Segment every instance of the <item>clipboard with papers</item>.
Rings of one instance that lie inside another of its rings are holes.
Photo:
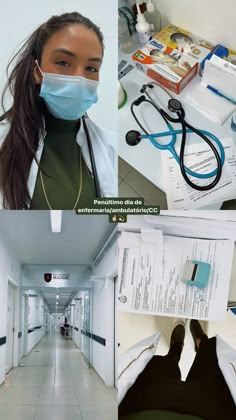
[[[196,220],[180,217],[173,217],[176,226],[185,228],[185,236],[178,235],[177,227],[171,229],[167,221],[168,217],[154,217],[150,216],[146,219],[146,227],[142,226],[140,231],[122,231],[119,240],[119,250],[118,271],[119,275],[118,304],[118,310],[135,313],[207,320],[224,320],[226,314],[234,250],[234,238],[227,233],[227,221],[220,223],[225,233],[219,233],[219,238],[213,235],[206,238],[206,234],[200,232],[201,220],[203,229],[205,220],[197,218]],[[190,286],[183,282],[181,277],[186,260],[197,260],[209,263],[212,267],[207,287],[202,289]],[[213,224],[217,221],[213,219]]]

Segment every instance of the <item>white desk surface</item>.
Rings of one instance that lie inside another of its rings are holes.
[[[119,111],[119,156],[160,189],[165,192],[165,184],[163,175],[161,153],[170,153],[167,151],[161,151],[156,149],[148,140],[144,139],[136,146],[133,147],[128,145],[125,140],[125,136],[128,131],[133,129],[140,131],[130,111],[130,106],[133,100],[141,96],[140,90],[142,85],[153,80],[135,68],[122,78],[121,82],[128,96],[127,102]],[[212,122],[206,118],[194,108],[185,102],[184,98],[188,90],[200,82],[200,77],[196,76],[184,90],[178,95],[173,95],[183,103],[187,121],[195,127],[200,129],[204,129],[216,135],[219,139],[227,137],[232,137],[233,133],[230,127],[230,118],[221,126]],[[166,125],[158,113],[147,104],[143,104],[139,107],[135,107],[135,111],[146,128],[152,132],[166,131]],[[160,103],[160,98],[162,101],[165,108],[168,100],[167,95],[156,86],[150,93]],[[190,133],[187,138],[187,145],[189,142],[196,143],[201,141],[198,136]],[[132,59],[130,54],[125,54],[119,53],[119,61],[124,60],[133,64]],[[205,208],[219,209],[222,203],[218,203],[211,206]],[[175,146],[180,146],[180,135]],[[181,128],[179,124],[175,124],[176,129]],[[165,140],[169,141],[170,137]]]

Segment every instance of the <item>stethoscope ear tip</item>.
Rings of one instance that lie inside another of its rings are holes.
[[[134,130],[130,130],[126,135],[126,141],[129,146],[135,146],[139,144],[141,140],[141,135],[138,131]]]
[[[149,84],[144,84],[140,90],[140,93],[145,93],[148,86],[148,88],[153,88],[154,87],[152,83],[147,83]]]

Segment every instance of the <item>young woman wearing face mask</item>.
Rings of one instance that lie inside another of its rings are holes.
[[[0,183],[2,198],[2,208],[11,209],[76,209],[88,205],[95,197],[112,196],[117,195],[116,157],[116,134],[100,128],[89,119],[86,112],[97,100],[97,88],[103,56],[103,37],[98,27],[89,20],[78,13],[74,12],[52,17],[31,35],[10,63],[17,57],[17,62],[9,77],[3,96],[9,88],[13,98],[13,104],[0,118]]]

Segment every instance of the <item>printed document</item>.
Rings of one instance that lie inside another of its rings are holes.
[[[136,313],[201,319],[206,320],[224,320],[226,313],[233,255],[234,242],[230,240],[211,240],[193,239],[168,236],[162,236],[161,230],[156,230],[152,233],[150,242],[147,234],[144,238],[142,233],[122,232],[119,242],[119,260],[118,267],[119,273],[118,310]],[[207,287],[203,289],[188,285],[182,281],[183,268],[186,260],[197,260],[210,263],[211,267],[210,277]],[[156,241],[154,239],[156,232]]]
[[[186,183],[182,176],[179,166],[171,154],[166,153],[162,153],[165,181],[166,179],[166,189],[168,205],[168,209],[197,209],[213,203],[222,202],[226,200],[234,199],[236,195],[236,149],[232,137],[221,140],[225,151],[225,163],[222,172],[221,179],[213,189],[206,191],[199,191],[192,188]],[[185,151],[185,166],[198,173],[208,173],[215,169],[216,165],[216,160],[212,152],[206,144],[203,143],[199,144],[194,144],[186,146]],[[189,177],[191,181],[198,185],[206,185],[215,178],[200,179],[193,177]]]

